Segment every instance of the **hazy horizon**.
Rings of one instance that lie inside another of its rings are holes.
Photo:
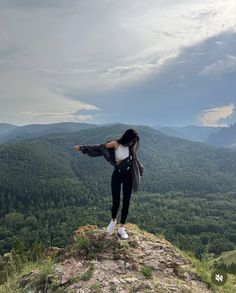
[[[36,123],[22,124],[22,125],[5,122],[0,122],[0,126],[2,124],[8,124],[19,127],[31,125],[48,125],[52,124],[69,123],[84,123],[94,125],[94,124],[97,125],[116,124],[125,124],[136,125],[140,125],[154,127],[187,127],[191,126],[204,127],[210,127],[217,128],[220,126],[212,126],[196,125],[192,124],[184,125],[162,125],[158,124],[152,125],[146,124],[130,123],[116,122],[98,123],[87,122],[69,121],[63,121],[61,122],[41,123]],[[228,127],[232,126],[232,124],[227,126],[221,126],[224,127]]]

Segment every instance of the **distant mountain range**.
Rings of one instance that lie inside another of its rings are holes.
[[[198,126],[194,125],[182,126],[164,126],[156,125],[152,127],[156,129],[166,135],[174,137],[177,137],[193,141],[200,142],[210,145],[212,145],[229,148],[236,148],[236,123],[228,127],[218,127]],[[22,126],[18,126],[6,123],[0,123],[0,143],[5,143],[28,138],[37,138],[44,136],[48,134],[65,133],[70,133],[85,129],[96,127],[107,126],[113,125],[113,123],[108,123],[101,125],[85,123],[65,122],[60,123],[46,124],[34,124]]]
[[[213,132],[210,134],[208,138],[205,142],[208,144],[220,146],[230,148],[236,148],[236,124],[233,124],[229,127],[225,127],[221,129],[217,132],[213,133]]]
[[[8,133],[15,129],[19,127],[19,126],[14,125],[6,123],[0,123],[0,137],[6,136]]]
[[[17,126],[5,123],[0,123],[0,143],[4,143],[12,141],[18,139],[30,138],[34,138],[43,136],[47,134],[58,133],[69,133],[83,129],[88,128],[95,127],[98,125],[85,123],[63,122],[62,123],[44,124],[33,124],[21,126]]]
[[[202,142],[211,145],[219,146],[229,148],[236,148],[236,124],[229,127],[219,127],[197,126],[194,125],[174,127],[152,126],[167,135],[182,138],[188,139],[189,140]]]

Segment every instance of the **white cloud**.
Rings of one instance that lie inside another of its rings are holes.
[[[227,123],[223,123],[222,121],[231,117],[234,111],[234,104],[232,103],[228,104],[230,105],[225,105],[223,106],[206,109],[201,112],[198,116],[197,118],[201,125],[206,126],[219,127],[219,126],[223,127],[227,126]]]
[[[200,70],[199,75],[204,77],[209,76],[219,76],[230,73],[235,72],[236,72],[236,56],[227,55],[225,58],[207,66],[201,71]]]
[[[4,83],[9,85],[8,92],[11,102],[7,104],[7,110],[1,111],[0,121],[6,119],[10,122],[22,121],[30,122],[30,115],[27,119],[20,114],[22,108],[26,108],[35,113],[35,102],[42,94],[47,96],[42,99],[41,105],[48,113],[53,112],[50,105],[59,105],[58,101],[64,101],[57,113],[61,113],[69,98],[62,93],[77,93],[78,97],[93,97],[100,93],[112,90],[130,83],[138,82],[142,78],[156,70],[161,70],[163,64],[180,53],[183,48],[190,46],[227,30],[235,30],[236,24],[236,2],[232,0],[184,0],[180,1],[172,0],[152,0],[148,1],[142,0],[116,1],[107,0],[95,1],[54,1],[9,0],[0,2],[0,102],[6,102],[5,92],[1,89]],[[20,92],[16,90],[22,79],[24,75],[24,82]],[[13,121],[13,112],[18,118]]]
[[[94,115],[82,115],[84,114],[78,115],[78,109],[77,111],[67,112],[54,112],[50,113],[50,112],[37,113],[29,112],[21,112],[25,114],[29,114],[33,117],[34,121],[41,122],[45,123],[45,121],[56,122],[62,122],[66,121],[71,122],[83,122],[91,120],[93,120],[94,116],[96,117],[97,116],[101,114],[97,114],[95,110],[94,113]],[[84,108],[80,109],[83,110]]]
[[[58,92],[48,89],[45,85],[40,83],[33,77],[21,74],[22,76],[10,74],[10,78],[6,75],[0,79],[1,102],[0,113],[1,121],[9,122],[21,125],[33,123],[44,123],[70,121],[78,121],[78,112],[86,110],[92,112],[96,115],[97,111],[102,110],[94,105],[84,103],[74,100],[67,99],[67,98]]]

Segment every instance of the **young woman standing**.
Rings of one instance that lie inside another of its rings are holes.
[[[118,230],[118,235],[123,239],[127,239],[128,235],[125,230],[124,225],[126,221],[128,214],[131,195],[134,188],[134,184],[135,182],[135,191],[137,191],[137,186],[136,178],[142,175],[144,169],[142,164],[138,160],[136,154],[137,150],[139,146],[140,139],[137,131],[132,128],[126,130],[120,138],[109,141],[106,143],[101,145],[91,146],[81,146],[79,145],[74,147],[75,150],[80,151],[79,150],[92,156],[101,155],[98,151],[99,147],[102,146],[109,150],[109,152],[113,158],[114,163],[112,162],[114,166],[114,170],[112,174],[111,181],[112,201],[111,214],[112,218],[110,223],[107,228],[107,233],[112,234],[117,221],[116,217],[119,209],[120,202],[121,184],[123,189],[123,202],[122,206],[121,215],[120,226]],[[135,169],[133,163],[135,159],[138,167]]]

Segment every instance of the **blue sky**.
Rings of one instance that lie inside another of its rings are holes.
[[[97,123],[119,122],[135,124],[179,126],[186,125],[228,126],[236,122],[235,106],[236,102],[236,2],[232,0],[201,0],[197,1],[157,0],[128,0],[124,1],[106,0],[95,1],[89,0],[48,0],[0,0],[0,121],[21,125],[36,123],[50,123],[66,121]]]

